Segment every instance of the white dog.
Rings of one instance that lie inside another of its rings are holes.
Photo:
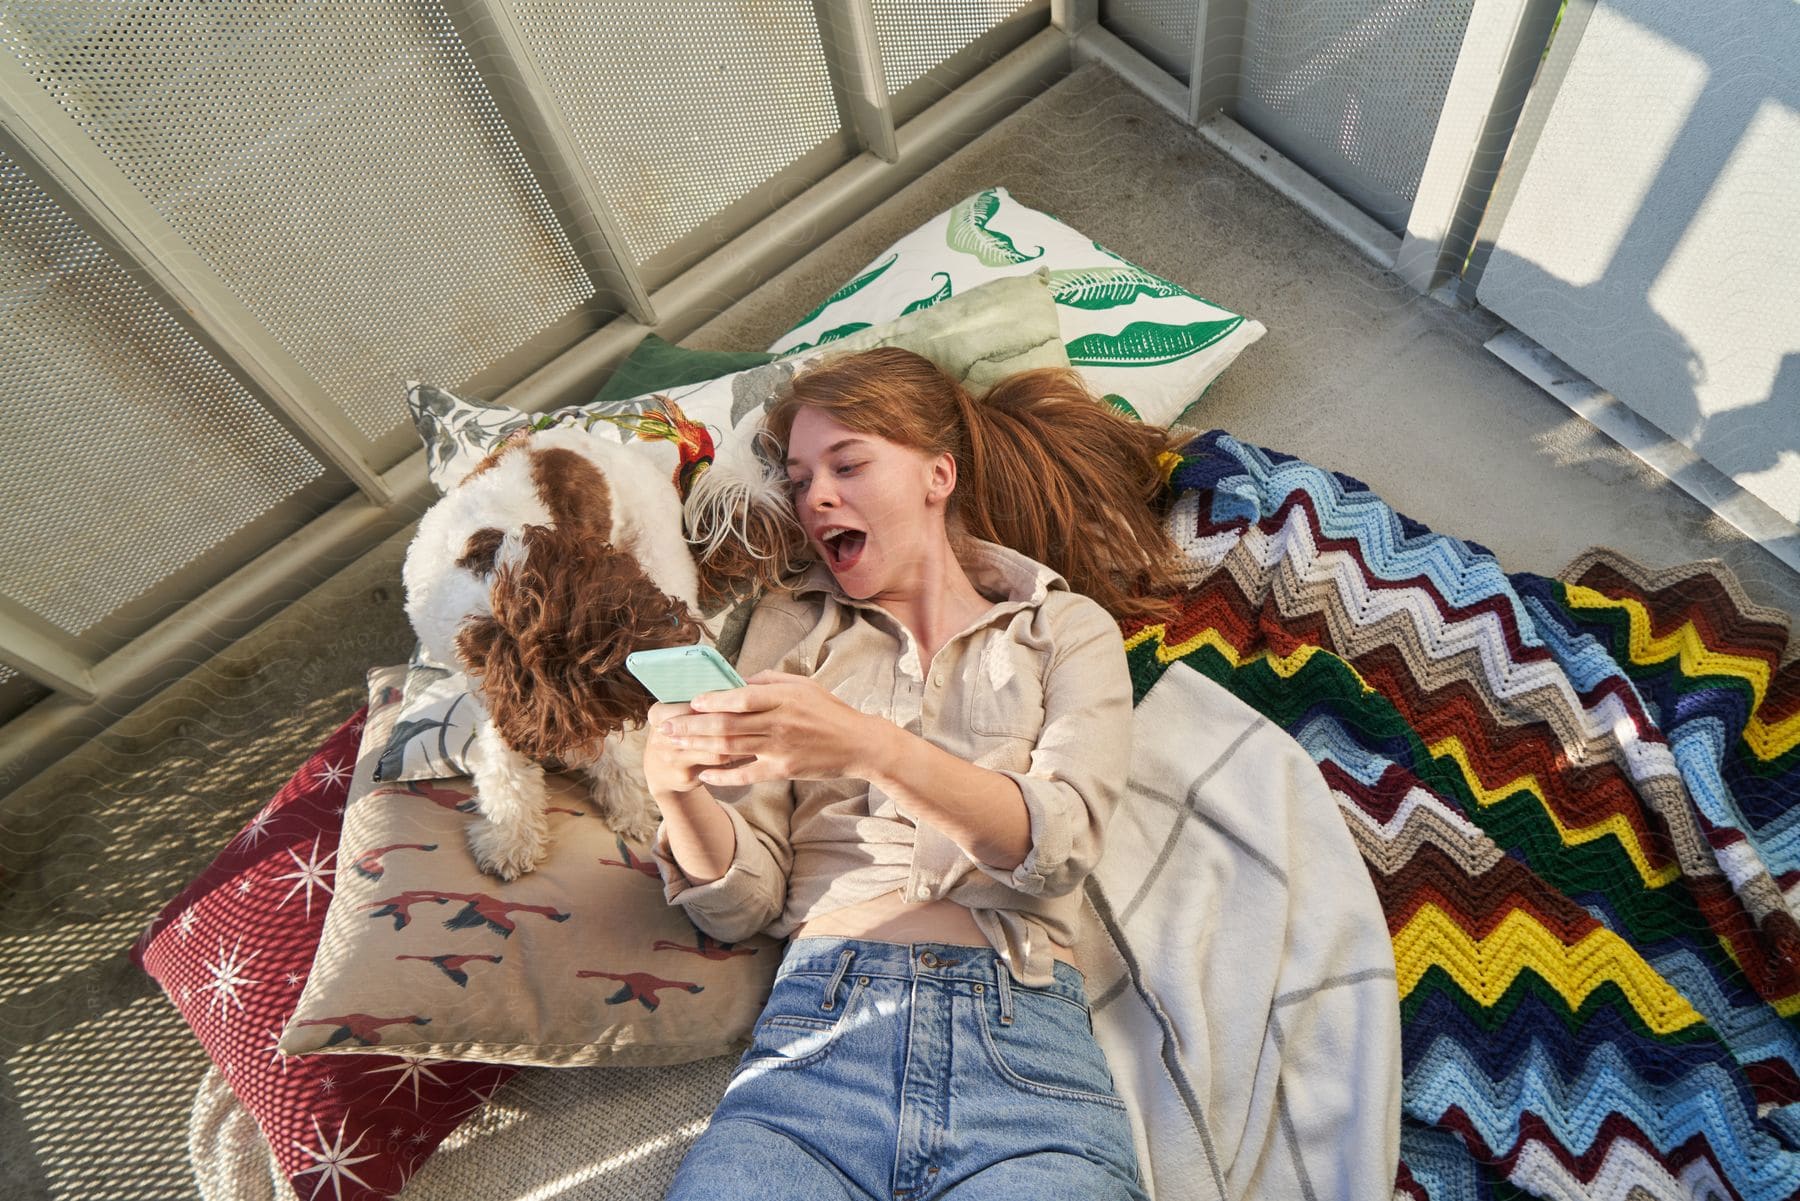
[[[478,866],[509,881],[542,862],[548,839],[544,769],[580,769],[588,775],[597,807],[616,832],[635,841],[650,838],[660,817],[643,780],[644,721],[653,698],[623,667],[626,653],[645,648],[692,644],[704,638],[698,611],[700,581],[682,523],[682,498],[654,456],[575,427],[516,432],[423,515],[404,562],[405,609],[427,654],[468,674],[486,710],[469,755],[481,818],[469,831]]]

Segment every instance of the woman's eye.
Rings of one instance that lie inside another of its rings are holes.
[[[837,468],[838,472],[842,474],[848,474],[859,468],[863,464],[858,463],[842,465]]]

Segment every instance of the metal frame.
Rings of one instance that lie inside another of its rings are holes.
[[[1476,0],[1426,161],[1393,270],[1414,290],[1428,293],[1459,272],[1472,245],[1556,15],[1560,0]]]
[[[1472,301],[1525,172],[1524,165],[1531,159],[1595,6],[1595,0],[1568,0],[1548,51],[1531,86],[1515,128],[1508,158],[1513,169],[1502,171],[1489,196],[1474,237],[1472,254],[1460,280],[1465,296]]]
[[[1058,4],[1058,25],[1068,30],[1077,61],[1101,61],[1377,263],[1421,293],[1430,293],[1458,273],[1475,237],[1554,19],[1560,0],[1476,0],[1408,221],[1402,238],[1228,115],[1241,83],[1243,46],[1248,23],[1248,0],[1198,0],[1195,40],[1187,85],[1097,23],[1097,0]],[[1572,9],[1592,0],[1570,0]],[[1566,14],[1562,33],[1570,32]]]
[[[386,503],[391,497],[359,446],[365,440],[299,364],[134,186],[92,143],[84,131],[9,59],[0,64],[0,126],[26,168],[75,220],[133,272],[173,319],[183,324],[220,362],[233,371],[303,445],[347,476],[373,504]]]
[[[1486,349],[1697,500],[1786,565],[1800,573],[1800,528],[1681,442],[1673,438],[1520,331],[1508,328],[1485,342]]]
[[[1052,0],[1052,25],[1072,39],[1091,26],[1097,25],[1099,0]]]
[[[91,700],[95,697],[94,663],[91,657],[83,653],[78,641],[45,622],[34,613],[6,597],[0,597],[0,644],[8,649],[2,661],[59,692],[85,700]]]
[[[544,186],[545,195],[570,234],[577,255],[602,294],[618,302],[637,321],[648,326],[658,322],[648,291],[637,269],[633,255],[599,182],[587,165],[562,110],[544,80],[523,33],[508,7],[499,0],[445,0],[445,9],[522,152]]]
[[[265,620],[269,611],[298,599],[319,581],[321,563],[346,563],[407,528],[435,498],[421,449],[376,477],[382,499],[373,501],[369,492],[346,499],[99,663],[84,681],[77,666],[40,653],[23,671],[62,693],[41,701],[0,728],[0,798],[52,764],[68,740],[92,738],[152,693],[191,671],[195,658],[218,652]],[[984,132],[1070,70],[1069,40],[1059,28],[1047,28],[895,131],[896,162],[860,154],[647,297],[650,310],[664,315],[655,332],[676,341],[759,287]],[[501,402],[530,412],[588,400],[596,384],[644,337],[646,327],[627,313],[607,324],[497,398]],[[0,613],[0,636],[13,648],[13,630]]]
[[[1214,94],[1203,77],[1199,92],[1186,86],[1102,26],[1095,24],[1082,28],[1072,42],[1072,52],[1079,63],[1098,59],[1180,120],[1192,123],[1194,112],[1207,111],[1195,131],[1246,169],[1334,231],[1380,267],[1391,268],[1401,240],[1368,215],[1237,122],[1216,105],[1209,109],[1201,96]],[[1227,70],[1214,61],[1215,80]],[[1226,23],[1229,14],[1220,14],[1218,20]],[[1203,60],[1197,52],[1196,65]]]
[[[1022,0],[1017,8],[950,53],[924,74],[893,90],[890,99],[897,126],[902,126],[919,116],[948,92],[970,81],[1026,42],[1047,32],[1052,32],[1052,0]]]
[[[893,108],[880,55],[872,0],[814,0],[813,4],[828,70],[835,90],[858,145],[891,165],[900,161]]]
[[[1209,117],[1224,110],[1239,93],[1242,75],[1242,55],[1248,16],[1248,0],[1200,0],[1189,80],[1189,124],[1198,126]]]

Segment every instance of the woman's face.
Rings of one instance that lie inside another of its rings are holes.
[[[786,470],[795,512],[811,544],[850,596],[866,600],[917,579],[934,539],[943,539],[943,503],[954,483],[954,467],[948,454],[934,458],[882,437],[853,431],[819,409],[801,408],[794,419],[788,441]]]

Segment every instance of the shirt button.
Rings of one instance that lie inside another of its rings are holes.
[[[944,680],[942,673],[937,673],[933,678],[934,685],[939,687],[943,686]]]

